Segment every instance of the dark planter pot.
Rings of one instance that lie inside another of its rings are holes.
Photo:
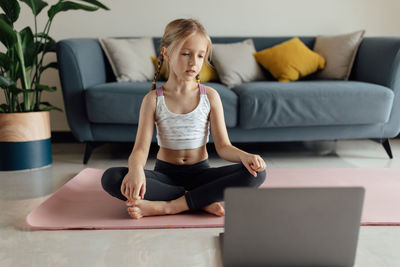
[[[50,127],[50,118],[49,111],[45,111],[41,112],[9,113],[0,113],[0,171],[7,171],[31,169],[38,168],[52,164],[51,134]]]

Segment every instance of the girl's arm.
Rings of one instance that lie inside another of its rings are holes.
[[[144,171],[144,167],[148,156],[154,128],[155,101],[156,103],[155,92],[151,91],[144,98],[141,104],[138,127],[134,147],[128,159],[128,171],[123,180],[121,186],[121,192],[128,200],[126,205],[130,205],[130,201],[140,198],[143,199],[146,191],[146,179]]]
[[[224,118],[223,106],[219,95],[217,91],[213,88],[207,87],[207,96],[208,96],[211,108],[210,115],[210,120],[211,132],[214,142],[215,147],[217,152],[220,157],[228,161],[235,162],[241,162],[240,157],[243,156],[250,154],[233,146],[230,141],[228,135]]]
[[[264,160],[258,155],[251,154],[244,151],[232,145],[229,139],[225,123],[224,116],[223,107],[218,92],[214,89],[207,86],[207,96],[208,96],[211,108],[210,115],[211,132],[214,142],[215,147],[217,152],[220,157],[228,161],[235,162],[242,162],[250,172],[254,175],[256,175],[255,171],[260,171],[264,170],[266,166]]]
[[[141,105],[137,132],[135,141],[133,149],[129,157],[128,161],[128,165],[129,171],[138,167],[144,168],[148,156],[152,138],[154,129],[156,101],[156,95],[154,90],[145,95]]]

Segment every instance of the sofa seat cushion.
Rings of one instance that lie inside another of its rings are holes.
[[[114,82],[102,84],[91,87],[85,90],[85,97],[87,113],[89,121],[93,123],[132,124],[138,124],[140,108],[143,98],[149,91],[151,87],[151,82],[126,82],[122,83]]]
[[[388,122],[394,96],[393,91],[386,87],[370,83],[351,81],[300,81],[287,83],[273,82],[269,82],[254,82],[240,85],[232,89],[238,94],[240,106],[239,117],[239,127],[247,129],[274,127],[312,126],[337,125],[375,124]]]
[[[211,83],[204,83],[204,85],[209,86],[216,90],[218,93],[220,97],[223,106],[224,112],[225,123],[227,127],[234,127],[238,126],[239,114],[239,98],[237,94],[226,86],[220,83],[213,83],[209,82]]]
[[[139,119],[140,107],[144,96],[148,93],[151,86],[151,82],[127,82],[123,83],[113,82],[94,86],[85,90],[85,97],[87,113],[89,121],[93,123],[129,124],[138,124]],[[220,95],[224,108],[225,118],[227,127],[233,127],[237,126],[238,116],[238,96],[224,85],[217,83],[206,83],[204,84],[212,87],[217,90]],[[161,83],[156,85],[161,87]]]

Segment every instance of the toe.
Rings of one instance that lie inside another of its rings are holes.
[[[134,212],[134,217],[137,219],[141,219],[139,218],[143,217],[140,213],[136,212],[135,214]]]
[[[138,212],[141,210],[137,207],[133,206],[134,207],[128,207],[128,210],[132,212]]]
[[[137,219],[141,218],[142,216],[140,213],[131,211],[130,213],[129,211],[129,214],[132,218]]]

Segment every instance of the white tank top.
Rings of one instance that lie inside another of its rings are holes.
[[[157,131],[157,141],[159,146],[175,150],[188,149],[192,149],[200,147],[207,143],[209,140],[209,136],[210,126],[208,118],[210,111],[210,104],[206,92],[206,87],[199,83],[200,95],[200,100],[196,108],[191,112],[183,114],[172,113],[166,106],[163,94],[163,86],[157,88],[157,102],[155,123]]]

